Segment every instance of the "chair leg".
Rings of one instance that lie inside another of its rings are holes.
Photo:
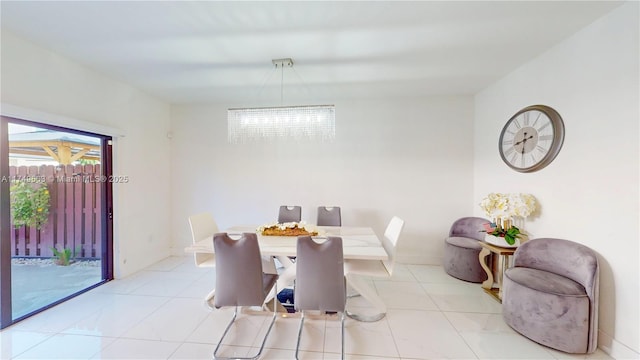
[[[214,298],[215,294],[215,288],[212,290],[206,295],[205,300],[208,301],[212,300]]]
[[[219,349],[223,342],[223,340],[227,333],[230,328],[235,321],[237,315],[238,309],[237,305],[234,310],[233,316],[231,320],[227,326],[214,351],[213,355],[214,359],[223,359],[216,355]]]
[[[301,335],[305,318],[304,312],[305,311],[301,310],[301,320],[299,326],[297,341],[296,346],[295,355],[295,359],[297,360],[299,359],[298,355],[299,351],[299,347],[301,339]]]
[[[205,297],[204,302],[206,307],[210,310],[215,310],[214,306],[212,305],[215,294],[215,287],[213,290],[208,293]]]
[[[355,289],[348,284],[347,283],[346,290],[347,298],[353,298],[361,296]]]
[[[275,322],[277,315],[276,304],[274,300],[273,313],[272,318],[270,324],[266,333],[264,337],[260,348],[257,354],[251,357],[218,357],[217,353],[223,341],[223,340],[234,321],[237,315],[237,305],[235,308],[233,317],[231,321],[228,325],[219,341],[218,345],[217,345],[213,355],[214,359],[232,360],[253,360],[258,358],[261,354],[263,350],[269,335]],[[277,293],[277,284],[275,290]]]
[[[264,337],[260,348],[258,352],[255,356],[247,358],[233,358],[236,359],[257,359],[261,354],[263,350],[266,343],[267,339],[274,324],[277,316],[276,312],[274,311],[268,330]],[[275,303],[274,305],[274,310],[275,308]]]
[[[261,354],[263,350],[266,343],[267,339],[274,324],[277,316],[277,309],[276,305],[278,299],[274,298],[273,307],[273,313],[271,321],[268,329],[267,332],[264,337],[260,348],[257,354],[249,359],[257,359]],[[277,283],[274,287],[274,290],[276,294],[277,292]]]
[[[386,304],[382,301],[373,288],[366,283],[359,275],[347,274],[346,276],[348,284],[361,296],[371,303],[376,310],[380,311],[379,313],[372,315],[357,314],[347,311],[346,310],[346,315],[356,320],[364,322],[375,322],[385,317],[386,313]]]
[[[345,314],[344,310],[341,314],[341,339],[342,343],[341,352],[341,359],[344,360],[345,358],[345,329],[344,325],[345,319]]]

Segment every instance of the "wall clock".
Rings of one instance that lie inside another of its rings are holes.
[[[564,123],[559,113],[552,108],[544,105],[532,105],[520,110],[507,121],[501,132],[498,145],[501,158],[510,168],[524,173],[537,171],[549,165],[555,158],[561,149],[564,139]]]

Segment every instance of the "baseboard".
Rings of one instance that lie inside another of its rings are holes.
[[[627,346],[619,342],[607,334],[599,330],[598,333],[598,347],[603,351],[615,359],[640,359],[640,353],[637,352],[631,349]]]

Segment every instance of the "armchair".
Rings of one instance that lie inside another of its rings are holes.
[[[480,283],[487,279],[486,273],[481,266],[479,260],[479,255],[481,248],[478,242],[484,240],[483,224],[489,222],[489,220],[477,217],[464,217],[455,221],[450,229],[449,235],[445,240],[443,267],[446,273],[456,278],[471,282]]]
[[[571,241],[551,238],[542,238],[528,241],[518,247],[514,255],[514,266],[505,272],[503,282],[502,312],[505,322],[515,330],[530,339],[546,346],[569,353],[592,353],[597,349],[599,281],[599,264],[595,252],[586,246]]]

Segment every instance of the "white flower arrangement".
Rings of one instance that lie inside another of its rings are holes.
[[[514,217],[527,217],[535,211],[536,207],[536,203],[535,199],[532,195],[519,193],[519,194],[491,193],[481,201],[480,206],[488,217],[493,218],[501,218],[506,219]]]
[[[276,222],[263,225],[257,228],[257,232],[261,232],[267,229],[276,227],[281,230],[296,228],[311,231],[315,230],[315,226],[306,224],[305,220],[300,222],[294,222],[280,223]]]

